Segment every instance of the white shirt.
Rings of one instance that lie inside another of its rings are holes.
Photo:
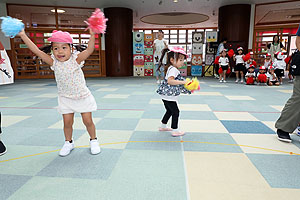
[[[225,66],[228,65],[229,61],[230,60],[226,57],[220,57],[219,59],[219,63],[221,66]]]
[[[284,60],[277,60],[273,63],[273,67],[276,69],[283,69],[284,70],[286,66],[286,64]]]
[[[267,77],[268,77],[270,81],[276,81],[277,80],[276,77],[277,77],[275,73],[274,72],[272,77],[272,74],[268,73],[267,72]]]
[[[176,67],[170,66],[169,67],[165,76],[165,78],[167,81],[169,77],[174,77],[174,80],[180,73],[180,72]],[[176,101],[177,103],[178,97],[179,96],[171,96],[165,95],[161,95],[161,98],[168,101]]]
[[[255,77],[255,72],[254,71],[252,72],[247,72],[245,76],[248,77]]]
[[[160,39],[156,39],[154,42],[155,49],[154,56],[154,64],[159,64],[159,61],[162,55],[162,50],[167,47],[165,47],[165,42],[167,46],[168,44],[167,40],[163,39],[159,40]],[[167,59],[167,55],[166,53],[162,61],[163,64],[166,64]]]
[[[236,64],[244,64],[243,56],[245,55],[237,55],[235,56],[236,62]]]
[[[83,99],[87,97],[91,94],[90,90],[87,88],[83,72],[81,68],[82,68],[84,64],[83,60],[79,65],[76,60],[78,54],[81,52],[75,51],[76,52],[72,53],[70,59],[66,61],[62,62],[58,61],[54,56],[55,55],[51,55],[51,57],[54,61],[52,66],[50,67],[54,72],[58,90],[58,95],[69,98],[74,99]]]

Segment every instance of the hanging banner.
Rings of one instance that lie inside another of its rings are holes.
[[[11,65],[10,60],[1,42],[0,43],[0,85],[5,84],[10,84],[14,82],[14,73]]]

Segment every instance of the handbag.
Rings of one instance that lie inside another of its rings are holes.
[[[291,74],[295,76],[299,76],[300,74],[300,51],[297,51],[292,55],[291,60],[292,60],[290,65],[291,73]]]

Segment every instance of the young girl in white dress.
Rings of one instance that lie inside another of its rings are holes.
[[[53,51],[52,55],[49,55],[41,50],[31,41],[23,30],[18,34],[32,52],[46,63],[50,65],[50,67],[54,72],[58,90],[58,112],[63,115],[65,142],[59,153],[60,156],[68,156],[74,147],[74,142],[72,138],[74,115],[75,111],[81,113],[83,122],[90,136],[90,142],[91,154],[98,154],[101,150],[96,135],[95,126],[92,119],[92,111],[97,111],[97,105],[95,100],[89,89],[87,88],[82,68],[86,59],[93,53],[95,44],[95,35],[90,29],[90,37],[87,48],[81,52],[73,50],[73,40],[70,34],[67,32],[58,31],[54,30],[51,37],[47,40],[51,42],[50,48],[45,48]]]

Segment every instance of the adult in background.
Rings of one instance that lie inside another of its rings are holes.
[[[227,42],[227,38],[223,38],[220,42],[220,43],[217,50],[216,56],[220,56],[221,58],[221,54],[224,49],[225,51],[225,45]],[[215,65],[215,78],[219,78],[218,72],[219,68],[219,65]]]
[[[158,62],[160,62],[162,54],[162,51],[167,48],[168,48],[168,44],[167,40],[164,39],[164,32],[161,30],[159,30],[158,33],[158,38],[154,40],[154,55],[155,73],[158,85],[160,82],[159,77],[160,75],[162,81],[164,78],[164,66],[166,65],[166,61],[167,59],[166,57],[167,53],[162,60],[161,66],[160,63]]]
[[[291,142],[291,139],[289,133],[291,133],[296,129],[298,124],[300,120],[300,76],[295,76],[294,82],[293,93],[292,95],[285,105],[281,113],[281,115],[274,126],[278,129],[277,130],[278,139],[281,141],[287,142]],[[296,34],[296,46],[299,52],[300,50],[300,25]]]
[[[283,44],[279,41],[279,37],[278,35],[274,35],[273,38],[273,42],[268,44],[267,46],[268,50],[269,51],[267,51],[270,55],[271,53],[272,61],[274,61],[275,55],[275,53],[280,52],[281,52],[281,49],[284,48]]]

